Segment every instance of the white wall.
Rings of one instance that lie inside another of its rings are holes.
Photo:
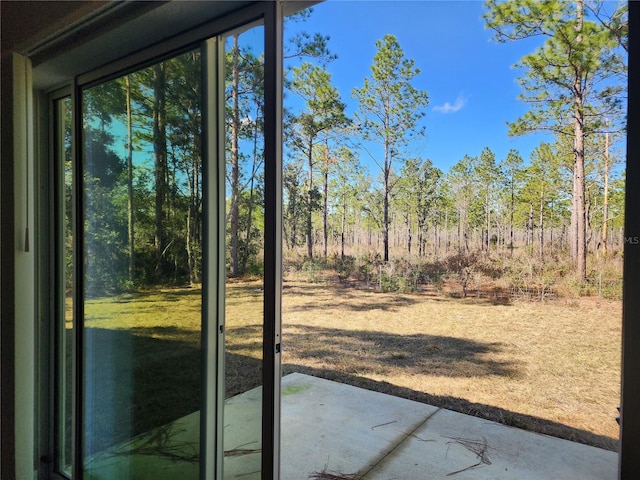
[[[34,224],[34,169],[33,102],[31,78],[31,62],[24,56],[13,54],[13,107],[14,111],[13,134],[14,151],[15,253],[15,424],[16,478],[20,480],[35,479],[34,447],[35,413],[35,295],[36,281],[34,243],[35,231]],[[27,229],[29,234],[27,251]]]

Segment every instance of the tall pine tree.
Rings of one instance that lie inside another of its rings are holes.
[[[414,78],[421,73],[413,60],[406,58],[402,49],[395,36],[386,34],[383,39],[376,42],[377,51],[371,66],[371,76],[364,79],[364,85],[360,88],[354,88],[353,95],[358,102],[359,108],[355,119],[359,127],[359,132],[364,142],[375,142],[382,146],[382,155],[372,155],[382,174],[382,188],[383,214],[382,225],[384,256],[384,261],[389,261],[389,203],[392,186],[391,181],[391,173],[394,162],[400,161],[408,146],[418,137],[424,134],[424,129],[418,124],[424,113],[423,107],[428,105],[428,92],[416,88],[413,84]]]
[[[523,92],[520,98],[529,104],[529,111],[511,124],[510,134],[518,135],[534,131],[549,131],[570,136],[573,140],[574,161],[573,168],[572,223],[571,254],[575,262],[578,279],[585,279],[587,271],[585,188],[585,137],[598,129],[606,115],[618,109],[622,87],[615,80],[625,72],[624,59],[618,47],[620,42],[602,22],[587,18],[584,0],[569,2],[561,0],[489,0],[486,4],[487,11],[484,16],[488,26],[494,30],[496,41],[504,42],[534,37],[544,37],[544,43],[532,53],[523,57],[517,66],[525,72],[520,81]]]

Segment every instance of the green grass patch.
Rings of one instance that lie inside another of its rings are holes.
[[[288,385],[288,386],[283,387],[281,392],[283,396],[286,396],[298,394],[311,388],[307,385]]]

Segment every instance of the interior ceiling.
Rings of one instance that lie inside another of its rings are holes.
[[[75,23],[117,3],[105,1],[28,1],[2,0],[0,4],[2,27],[1,33],[2,41],[2,52],[13,51],[23,53],[38,43]]]
[[[31,45],[31,51],[25,52],[31,56],[34,67],[33,74],[34,86],[39,89],[48,90],[67,84],[75,76],[90,71],[183,32],[248,5],[252,1],[175,1],[171,2],[109,2],[100,12],[92,11],[84,21],[79,21],[42,42]]]

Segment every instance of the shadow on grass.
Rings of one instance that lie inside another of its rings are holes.
[[[176,302],[184,300],[186,296],[195,300],[200,300],[202,293],[201,287],[181,286],[183,287],[167,287],[163,290],[150,289],[149,291],[143,289],[130,293],[123,293],[113,297],[101,297],[90,299],[95,303],[129,304],[133,301],[137,303],[157,303],[158,301],[167,302]]]
[[[115,330],[100,328],[86,328],[85,333],[85,403],[84,428],[88,434],[85,438],[85,453],[89,456],[128,441],[135,436],[166,425],[173,421],[199,410],[201,406],[201,387],[202,355],[199,333],[174,327],[157,326],[146,328],[134,328],[130,330]],[[225,382],[227,398],[261,385],[262,381],[262,364],[260,360],[228,351],[225,356]],[[71,391],[67,390],[67,398],[71,399]]]
[[[86,328],[85,333],[85,373],[84,377],[85,391],[85,429],[88,433],[85,442],[86,453],[90,455],[156,427],[160,426],[200,409],[200,391],[201,351],[198,345],[188,342],[158,338],[125,330],[113,330],[101,328]]]
[[[499,342],[485,343],[454,337],[421,334],[405,335],[396,335],[388,332],[351,330],[315,327],[302,324],[287,324],[283,348],[302,359],[335,359],[336,367],[352,372],[386,374],[427,374],[449,377],[472,377],[493,375],[517,378],[520,374],[520,365],[514,362],[501,361],[489,358],[504,351],[507,346]]]
[[[412,305],[427,300],[433,302],[466,304],[478,306],[509,306],[513,304],[509,291],[498,287],[479,289],[469,289],[465,298],[462,292],[456,289],[439,290],[431,285],[422,286],[417,291],[408,293],[394,292],[379,292],[375,286],[368,287],[358,284],[310,284],[297,282],[293,284],[284,284],[283,293],[285,297],[289,295],[302,298],[312,298],[329,294],[335,299],[331,302],[316,302],[290,307],[289,311],[303,311],[309,308],[320,309],[335,309],[336,302],[346,302],[339,305],[344,309],[356,311],[369,311],[374,310],[393,311],[398,307]]]
[[[355,288],[351,288],[334,286],[305,286],[290,292],[285,292],[284,295],[292,295],[296,297],[306,297],[313,298],[322,297],[317,301],[310,301],[300,305],[293,305],[286,307],[289,312],[307,311],[312,310],[316,311],[329,310],[335,310],[338,303],[341,310],[357,312],[372,311],[378,310],[383,311],[393,312],[400,308],[413,305],[421,299],[415,295],[395,294],[391,300],[388,294],[378,297],[370,295],[363,297],[363,291]],[[331,295],[331,302],[326,301],[326,294]]]
[[[521,429],[560,438],[617,452],[619,448],[619,441],[612,438],[569,426],[564,424],[529,415],[514,412],[494,406],[476,403],[456,397],[433,395],[394,385],[388,382],[378,381],[355,375],[347,375],[329,368],[322,369],[287,363],[283,365],[283,375],[295,372],[310,375],[369,390],[419,402],[496,422]],[[612,415],[612,422],[615,421]]]

